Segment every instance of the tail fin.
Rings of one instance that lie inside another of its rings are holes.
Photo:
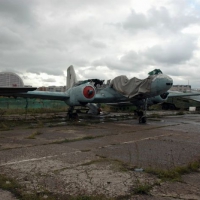
[[[77,83],[76,72],[75,74],[74,67],[71,65],[70,65],[67,70],[67,87],[66,88],[67,90],[72,87]]]

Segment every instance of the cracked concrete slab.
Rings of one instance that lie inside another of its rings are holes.
[[[11,192],[0,189],[0,198],[3,200],[19,200],[15,197],[14,196]]]
[[[130,119],[116,122],[92,123],[84,122],[83,126],[79,122],[75,122],[71,125],[60,125],[60,123],[53,127],[40,127],[33,128],[17,127],[10,130],[0,132],[0,173],[16,179],[28,191],[39,192],[43,189],[60,194],[81,195],[86,194],[91,195],[104,194],[109,197],[117,197],[121,195],[129,195],[129,199],[161,199],[165,200],[174,199],[199,199],[200,194],[199,189],[200,172],[182,175],[182,182],[163,182],[159,184],[160,180],[155,176],[145,172],[147,167],[166,169],[172,168],[176,166],[182,166],[200,158],[200,120],[198,120],[199,115],[182,115],[184,116],[163,117],[157,120],[149,120],[146,125],[139,125],[135,119]],[[140,185],[147,184],[152,186],[150,194],[145,196],[133,194],[134,189]],[[35,140],[26,138],[32,133],[38,131],[42,133],[35,136]],[[134,167],[145,169],[141,172],[135,172]]]

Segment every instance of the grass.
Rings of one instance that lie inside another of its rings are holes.
[[[197,172],[200,167],[200,160],[198,161],[196,161],[192,162],[185,166],[178,166],[174,168],[169,170],[153,169],[150,168],[145,170],[148,173],[154,174],[155,175],[163,181],[181,181],[181,176],[185,174],[187,174],[193,172]]]
[[[153,187],[154,186],[147,183],[141,184],[143,183],[138,183],[138,184],[134,189],[133,187],[132,193],[135,194],[147,195],[151,192],[150,191]]]
[[[146,169],[145,172],[153,174],[163,181],[173,181],[171,182],[177,181],[181,181],[181,176],[185,174],[188,174],[192,172],[196,172],[199,170],[200,166],[200,160],[198,161],[196,161],[192,162],[185,166],[178,166],[173,169],[168,170],[154,169]],[[133,188],[131,192],[134,194],[138,194],[147,195],[149,194],[154,185],[159,184],[157,183],[152,184],[146,183],[141,183],[138,181],[139,182],[135,185],[137,186]]]
[[[60,195],[58,194],[56,195],[48,191],[46,191],[38,193],[36,191],[31,192],[27,192],[27,189],[22,187],[17,181],[11,178],[9,178],[2,174],[0,174],[0,188],[7,191],[11,192],[15,197],[21,200],[45,200],[43,199],[52,200],[58,200],[56,199],[63,200],[116,200],[113,198],[107,198],[103,195],[96,195],[92,196],[82,195],[75,196],[65,195]]]
[[[21,200],[41,200],[45,199],[50,200],[56,200],[57,198],[56,196],[49,192],[48,191],[39,193],[29,193],[25,192],[25,191],[21,185],[15,180],[11,178],[9,178],[4,175],[0,174],[0,187],[1,189],[6,190],[12,193],[13,195]],[[70,198],[70,200],[74,200],[72,199]],[[77,198],[73,199],[76,200],[76,199]],[[63,198],[58,198],[61,199]]]
[[[82,166],[86,166],[100,163],[105,163],[107,162],[112,163],[113,169],[116,171],[123,172],[127,172],[131,170],[132,172],[134,169],[135,168],[130,165],[131,164],[125,163],[124,162],[116,159],[110,159],[104,156],[99,155],[95,155],[99,157],[99,159],[93,160],[82,164]]]
[[[146,172],[151,173],[155,175],[157,175],[157,177],[163,181],[181,181],[181,174],[179,173],[175,170],[158,170],[152,169],[154,170],[146,170]]]
[[[92,150],[90,149],[85,149],[81,150],[81,152],[90,152]]]
[[[38,131],[33,132],[30,136],[26,137],[26,139],[36,139],[36,136],[41,135],[43,133],[41,132],[37,130]]]
[[[3,122],[1,122],[0,125],[0,129],[1,131],[5,131],[10,130],[10,127],[6,124]]]
[[[157,113],[152,113],[154,114],[151,114],[147,117],[150,118],[161,118],[162,116],[161,115]]]
[[[180,111],[175,114],[177,115],[184,115],[184,112],[182,111]]]
[[[2,109],[0,110],[0,114],[3,113],[2,115],[4,116],[14,114],[37,114],[50,113],[63,112],[67,112],[67,108],[63,107],[65,108],[62,107],[60,108],[28,108],[26,113],[26,109],[23,108],[19,109]]]
[[[85,163],[81,164],[81,166],[86,166],[95,164],[99,163],[103,163],[109,160],[105,159],[100,158],[100,159],[93,160]]]
[[[0,174],[0,187],[1,189],[10,191],[12,193],[17,197],[21,197],[20,192],[21,186],[13,179],[9,178],[4,175]]]
[[[58,141],[55,141],[51,143],[53,144],[59,144],[73,142],[85,140],[90,140],[102,137],[104,137],[104,135],[101,135],[97,136],[87,136],[79,138],[70,139],[66,139]]]
[[[17,197],[18,199],[23,200],[41,200],[45,199],[50,200],[58,200],[56,199],[65,200],[121,200],[130,199],[132,195],[149,195],[151,190],[157,183],[153,183],[153,184],[146,182],[142,183],[138,180],[137,180],[135,185],[130,188],[130,195],[111,198],[108,198],[104,195],[81,195],[75,196],[54,194],[46,190],[39,193],[35,192],[37,191],[32,191],[32,193],[28,192],[27,189],[22,187],[16,180],[12,179],[0,174],[0,187],[1,189],[9,191]],[[163,181],[180,181],[181,179],[181,175],[190,173],[191,172],[195,172],[199,170],[200,166],[200,160],[189,163],[188,165],[175,167],[176,168],[169,170],[151,169],[147,169],[144,171],[155,175],[156,175]],[[97,163],[106,162],[111,162],[121,171],[127,171],[132,170],[129,165],[118,160],[115,160],[109,159],[105,157],[100,157],[100,159],[94,160],[81,165],[89,165]]]
[[[33,193],[35,192],[29,193],[25,192],[26,188],[24,188],[15,180],[11,178],[9,178],[2,174],[0,174],[0,188],[4,190],[10,191],[13,195],[21,200],[41,200],[45,199],[50,200],[58,200],[56,199],[65,200],[112,200],[112,198],[107,198],[103,195],[85,196],[74,196],[64,195],[66,196],[55,195],[47,191],[46,191],[39,193]]]
[[[94,196],[78,196],[70,198],[70,200],[115,200],[112,198],[107,198],[103,195],[98,195]]]

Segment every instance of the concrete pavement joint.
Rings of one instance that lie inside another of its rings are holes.
[[[152,137],[145,138],[138,140],[128,141],[130,142],[124,142],[120,144],[126,144],[133,143],[146,140],[153,139],[154,139],[167,136],[171,136],[173,134],[169,133],[171,134],[166,134]],[[181,135],[179,134],[174,134],[177,135]]]
[[[42,160],[56,157],[61,156],[67,155],[75,153],[82,153],[82,151],[80,150],[76,150],[78,151],[67,153],[63,153],[60,155],[47,156],[38,158],[35,158],[24,160],[13,162],[1,164],[0,167],[8,165],[11,165],[20,163],[29,162]],[[133,143],[146,140],[158,138],[172,135],[171,132],[170,134],[166,134],[158,136],[151,137],[145,138],[139,140],[135,140],[127,142],[119,143],[119,145],[122,144],[122,145],[125,144]],[[114,145],[107,145],[105,146],[99,147],[99,149],[104,148],[108,148]],[[181,134],[177,134],[175,135],[179,135]]]
[[[63,156],[71,154],[82,153],[82,151],[78,150],[77,151],[68,153],[63,153],[59,155],[48,156],[37,158],[28,159],[19,161],[5,163],[0,165],[0,167],[10,165],[22,163],[36,161],[47,159],[56,157],[61,156]]]
[[[37,145],[30,145],[23,147],[24,146],[20,147],[16,147],[10,148],[1,149],[0,151],[4,151],[12,149],[18,149],[29,148],[39,146],[53,144],[58,144],[62,142],[64,140],[59,140],[61,141],[55,141],[41,144]],[[143,131],[147,131],[151,129],[151,130],[156,129],[162,128],[165,127],[172,126],[181,125],[179,124],[174,124],[172,125],[167,125],[155,127],[144,129],[143,130]],[[121,133],[122,132],[118,133],[111,134],[108,136],[120,135],[126,133],[138,132],[134,130],[132,131],[128,131]],[[73,141],[73,138],[70,142],[70,140],[68,141],[69,143],[72,142],[81,141],[81,139],[82,138],[79,138],[75,139]],[[100,137],[106,137],[109,135],[100,135],[102,136],[97,136]],[[92,137],[94,138],[90,138],[92,139],[96,139],[98,137]],[[82,140],[85,140],[84,137]]]

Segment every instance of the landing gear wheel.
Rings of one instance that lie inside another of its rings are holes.
[[[74,107],[72,106],[68,109],[67,116],[69,120],[78,120],[78,114],[76,111],[76,113],[72,111],[74,111]]]
[[[69,120],[78,120],[78,113],[68,113],[67,116]]]
[[[145,116],[140,116],[139,119],[139,123],[142,124],[146,123],[147,120]]]
[[[135,116],[143,117],[142,116],[144,115],[143,112],[144,111],[136,110],[134,112]]]

